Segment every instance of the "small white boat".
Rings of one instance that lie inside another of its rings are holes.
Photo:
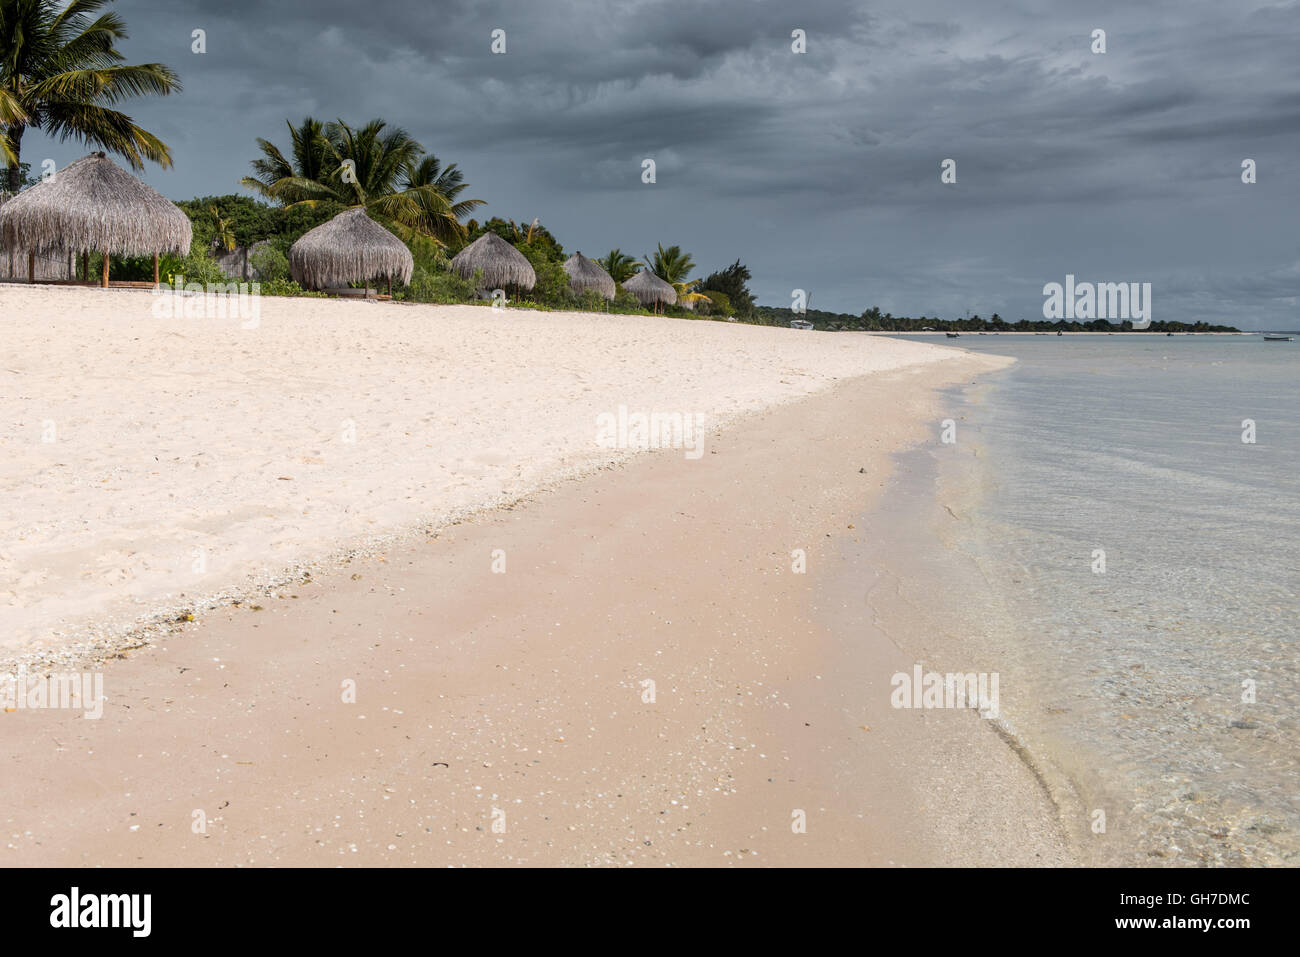
[[[1264,341],[1292,341],[1293,337],[1289,336],[1273,334],[1265,334],[1263,337]]]
[[[813,323],[805,320],[791,320],[790,325],[791,329],[808,330],[812,330],[815,328]]]

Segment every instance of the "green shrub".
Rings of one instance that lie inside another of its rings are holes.
[[[293,280],[280,278],[280,279],[263,280],[259,282],[260,294],[270,296],[307,297],[312,298],[328,298],[327,293],[306,290]]]
[[[153,260],[151,255],[146,257],[110,257],[110,279],[117,281],[153,281]],[[102,274],[96,270],[102,270],[102,257],[92,257],[91,278],[97,278]],[[165,281],[166,273],[164,268],[168,261],[179,262],[175,257],[161,257],[159,271],[160,281]],[[76,267],[80,270],[80,261]]]
[[[626,290],[620,284],[616,286],[616,295],[614,300],[607,305],[607,311],[619,314],[649,314],[649,312],[632,293]]]
[[[160,277],[162,281],[171,284],[182,278],[185,284],[194,283],[206,284],[211,283],[225,284],[231,281],[216,262],[203,247],[192,245],[190,254],[183,259],[165,257],[166,270],[160,262]],[[152,276],[152,265],[150,260],[150,279]]]
[[[250,265],[257,270],[260,281],[264,283],[290,280],[290,265],[286,255],[273,244],[256,249],[250,257]]]
[[[567,303],[571,294],[568,284],[568,277],[562,267],[563,260],[556,257],[556,246],[552,243],[540,241],[522,244],[516,247],[529,261],[536,275],[536,282],[529,294],[530,298],[536,302],[560,308],[572,308]]]
[[[709,313],[715,315],[719,315],[723,317],[728,317],[734,314],[734,309],[728,296],[722,292],[710,290],[704,290],[703,294],[708,297],[710,304]]]
[[[399,297],[415,302],[449,304],[466,302],[474,298],[474,284],[449,271],[417,265],[413,273],[410,285]]]
[[[570,308],[588,312],[608,312],[608,302],[598,291],[588,289],[573,298],[573,304]]]
[[[329,199],[314,206],[295,206],[288,208],[270,205],[245,195],[231,194],[197,198],[176,203],[190,218],[193,230],[193,245],[205,249],[209,248],[213,238],[215,225],[211,211],[214,207],[220,216],[228,222],[237,244],[246,248],[263,239],[274,239],[283,241],[281,251],[285,252],[290,244],[310,229],[327,221],[345,208],[338,203]]]

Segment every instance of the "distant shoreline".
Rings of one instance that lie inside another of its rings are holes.
[[[1107,332],[1094,330],[1084,331],[1062,330],[1060,334],[1064,336],[1084,335],[1089,336],[1121,335],[1126,336],[1152,336],[1165,337],[1169,332],[1138,330]],[[977,330],[963,330],[958,333],[961,337],[981,335],[992,336],[1033,336],[1038,335],[1055,337],[1057,332],[1008,331],[992,332],[981,332]],[[943,331],[926,331],[845,330],[864,332],[869,335],[892,336],[927,336],[940,337],[948,335]],[[1172,336],[1248,336],[1265,334],[1261,331],[1213,332],[1173,332]]]

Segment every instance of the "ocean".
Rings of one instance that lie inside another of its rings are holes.
[[[1015,357],[1017,364],[944,397],[955,425],[955,442],[935,441],[917,453],[932,467],[948,517],[936,512],[945,543],[951,595],[979,625],[969,647],[983,670],[1002,670],[1003,726],[1052,792],[1087,862],[1121,864],[1300,864],[1300,613],[1300,341],[1267,343],[1258,336],[1163,335],[981,336],[971,333],[951,345]]]

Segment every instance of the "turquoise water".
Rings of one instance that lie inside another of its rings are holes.
[[[1201,864],[1300,864],[1300,626],[1300,341],[1266,344],[1259,336],[971,336],[952,344],[1018,358],[1016,366],[990,377],[967,407],[958,440],[975,448],[978,476],[961,547],[976,555],[1008,615],[1007,651],[1037,677],[1034,707],[1022,702],[1018,718],[1031,741],[1072,776],[1086,803],[1107,809],[1111,835],[1100,857],[1114,861]],[[1254,442],[1243,442],[1244,420],[1254,420]]]

